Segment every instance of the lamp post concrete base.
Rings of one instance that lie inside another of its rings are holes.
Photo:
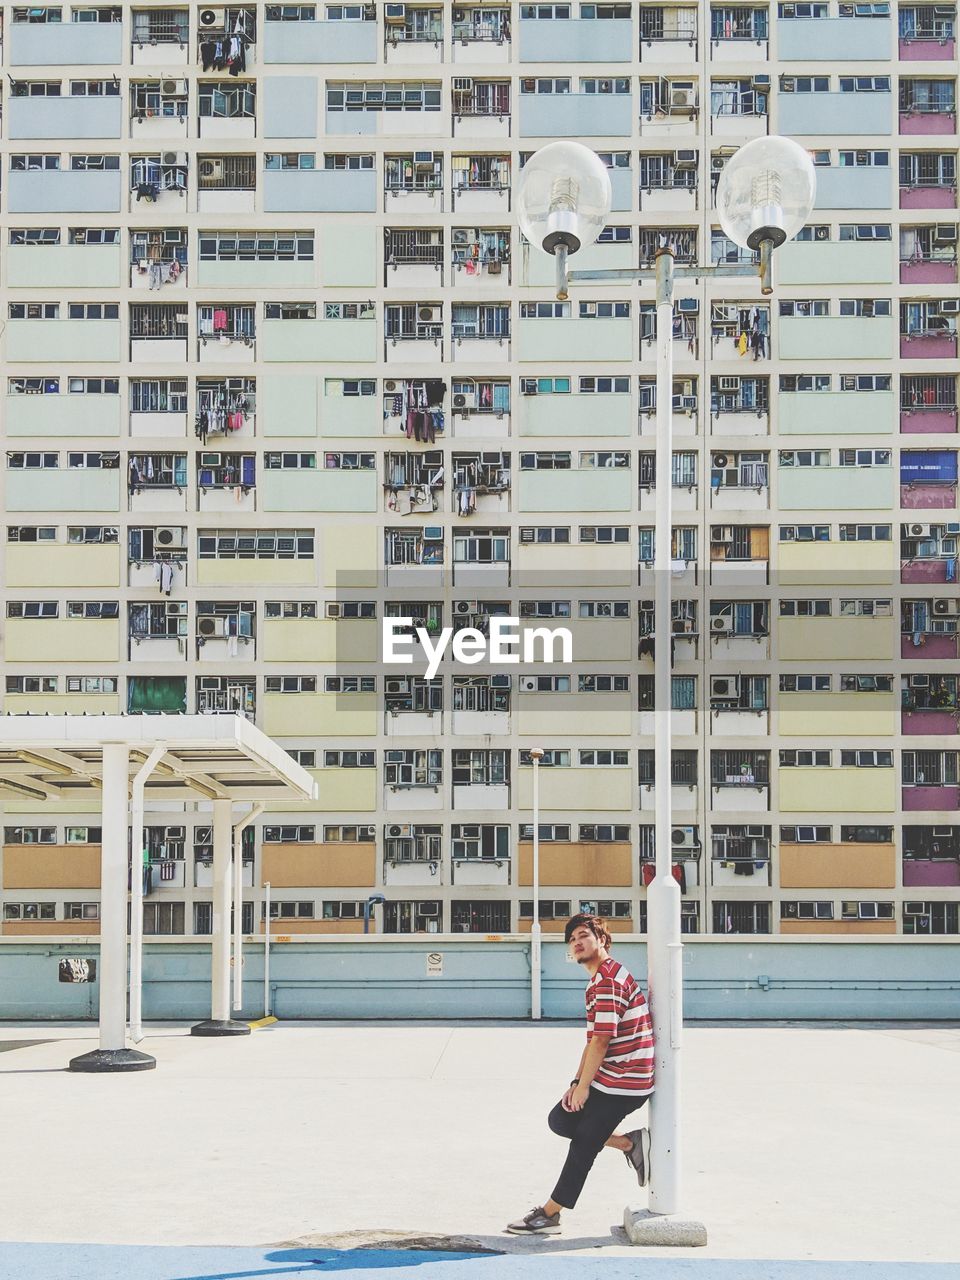
[[[251,1028],[247,1023],[226,1019],[210,1019],[195,1025],[191,1028],[190,1034],[194,1036],[235,1036],[251,1034]]]
[[[127,1071],[144,1071],[156,1068],[156,1060],[148,1054],[132,1049],[122,1048],[110,1050],[98,1049],[81,1055],[70,1060],[68,1069],[75,1072],[96,1073]]]
[[[623,1225],[631,1245],[644,1246],[698,1247],[707,1245],[707,1232],[705,1224],[697,1220],[680,1215],[651,1213],[648,1209],[633,1210],[629,1206],[624,1210]]]

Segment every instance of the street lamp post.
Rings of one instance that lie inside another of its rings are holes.
[[[541,946],[542,940],[539,911],[539,764],[544,754],[543,749],[534,746],[530,751],[533,772],[532,777],[532,809],[533,813],[532,844],[532,914],[531,937],[531,1020],[541,1020],[541,971],[542,955]]]
[[[654,1029],[656,1090],[651,1101],[651,1173],[648,1211],[625,1211],[624,1226],[633,1244],[705,1245],[705,1225],[681,1215],[681,1055],[683,1016],[681,892],[671,869],[671,600],[673,308],[675,278],[752,275],[757,268],[747,264],[677,267],[666,233],[655,261],[657,360],[656,408],[655,635],[655,877],[648,887],[648,988]],[[567,256],[595,240],[611,212],[610,180],[598,156],[580,143],[560,142],[543,147],[528,161],[521,174],[518,195],[518,220],[529,243],[556,257],[558,299],[567,299],[569,282],[650,280],[650,271],[628,269],[567,272]],[[773,136],[755,139],[732,156],[721,173],[715,204],[723,230],[732,241],[757,253],[762,293],[771,294],[771,251],[799,232],[813,208],[816,176],[809,154],[790,139]]]

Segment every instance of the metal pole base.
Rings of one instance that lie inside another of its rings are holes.
[[[207,1037],[218,1036],[235,1036],[251,1034],[251,1027],[246,1023],[227,1019],[223,1020],[211,1019],[195,1025],[191,1028],[190,1035]]]
[[[96,1073],[150,1070],[156,1068],[156,1060],[148,1054],[136,1050],[124,1048],[113,1050],[95,1050],[71,1059],[68,1069],[75,1072]]]
[[[679,1215],[655,1214],[646,1209],[634,1210],[628,1206],[624,1211],[624,1229],[632,1246],[659,1246],[698,1247],[707,1245],[707,1229],[702,1222]]]

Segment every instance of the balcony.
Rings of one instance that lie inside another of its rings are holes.
[[[817,188],[815,210],[875,209],[884,210],[892,208],[892,172],[889,166],[875,166],[863,164],[846,166],[818,166],[816,172]]]
[[[360,319],[288,320],[266,320],[262,322],[262,359],[267,362],[324,362],[341,363],[374,362],[377,358],[376,350],[377,327],[375,319]]]
[[[783,360],[890,360],[894,353],[894,336],[893,321],[890,316],[781,316],[778,320],[778,349]]]
[[[891,466],[834,466],[798,467],[781,465],[778,470],[779,505],[782,511],[824,510],[889,511],[893,504],[894,481]]]
[[[779,851],[780,861],[780,885],[782,889],[896,889],[896,846],[892,843],[843,842],[839,843],[781,843]]]
[[[384,188],[384,206],[387,217],[393,212],[404,213],[440,213],[443,209],[443,155],[432,151],[411,152],[405,155],[385,155],[383,176]],[[455,174],[464,174],[464,170],[454,169]]]
[[[263,60],[265,64],[363,64],[377,62],[377,21],[319,21],[266,21],[263,34],[264,51]]]
[[[755,74],[753,78],[711,81],[710,98],[710,132],[716,138],[749,140],[769,133],[769,102],[770,76]]]
[[[198,510],[202,512],[245,511],[256,511],[256,457],[252,454],[221,452],[203,452],[198,455],[197,489],[198,493]]]
[[[189,20],[187,11],[173,11],[138,9],[134,8],[132,16],[132,65],[157,68],[186,67],[189,63]]]
[[[198,212],[206,214],[233,213],[253,214],[256,203],[257,171],[257,157],[250,155],[202,155],[197,155],[196,170]],[[265,212],[273,211],[266,204],[270,173],[265,174],[264,192]],[[296,205],[291,203],[289,211],[298,211]]]
[[[115,213],[120,211],[122,183],[120,171],[64,170],[11,171],[7,177],[6,205],[9,213]]]
[[[443,309],[441,305],[430,302],[419,302],[414,304],[388,305],[386,309],[384,344],[384,360],[389,364],[424,363],[433,364],[444,359],[443,325]]]
[[[629,137],[632,131],[633,99],[631,94],[592,94],[588,93],[548,94],[525,93],[521,95],[519,110],[519,137],[524,138],[554,138],[583,137],[600,138]]]
[[[955,312],[947,313],[943,302],[919,305],[919,312],[916,304],[901,303],[900,357],[904,359],[941,360],[953,361],[956,357],[958,348]]]
[[[952,375],[908,376],[901,376],[900,398],[900,434],[955,434],[957,430],[956,378]]]
[[[631,319],[618,318],[562,318],[556,319],[523,317],[518,320],[516,328],[516,359],[521,362],[539,361],[551,368],[555,364],[617,361],[628,364],[633,358],[633,332]]]
[[[610,63],[631,61],[633,44],[633,22],[628,19],[599,20],[583,19],[542,20],[522,18],[519,27],[519,63],[526,63]]]
[[[833,391],[813,392],[790,392],[781,390],[778,397],[778,430],[781,435],[811,435],[820,436],[866,434],[873,435],[891,435],[895,428],[896,405],[893,391],[877,391],[869,393],[857,393]]]
[[[509,81],[482,81],[469,77],[455,77],[452,98],[452,132],[455,137],[462,134],[478,138],[509,138],[511,129],[511,86]]]
[[[443,265],[444,253],[442,229],[422,228],[403,230],[384,228],[384,286],[389,287],[434,289],[443,285]]]
[[[923,735],[937,738],[960,735],[960,705],[957,698],[956,676],[925,673],[901,677],[901,731],[905,736]]]
[[[940,887],[954,887],[960,885],[960,844],[956,826],[935,827],[925,826],[904,826],[903,831],[902,883],[905,889],[919,886]]]
[[[5,356],[7,361],[25,363],[43,361],[48,364],[95,363],[109,365],[120,361],[120,321],[112,319],[81,319],[27,320],[13,319],[7,321],[5,333]]]
[[[187,490],[188,486],[186,454],[176,453],[131,453],[128,458],[128,506],[130,511],[162,512],[169,511],[184,512],[187,508]]]
[[[934,784],[917,784],[903,787],[901,803],[905,812],[954,812],[960,809],[960,788],[955,784],[932,783]]]
[[[134,663],[157,663],[187,660],[187,605],[185,601],[164,601],[160,602],[132,603],[128,606],[127,641],[127,659]]]
[[[452,59],[454,63],[470,63],[476,65],[506,64],[511,58],[511,16],[509,7],[495,8],[484,5],[457,7],[452,22]]]
[[[923,285],[934,284],[954,284],[958,282],[957,259],[957,246],[958,228],[956,223],[944,223],[921,227],[900,227],[900,283]]]
[[[41,66],[116,66],[123,62],[122,24],[118,23],[49,23],[20,23],[14,22],[9,29],[7,65],[13,67]]]
[[[66,138],[80,140],[118,140],[122,136],[123,104],[119,96],[75,96],[47,97],[8,97],[3,131],[8,139],[45,139],[61,141]]]
[[[843,64],[860,61],[888,62],[892,56],[892,24],[888,17],[854,18],[829,18],[781,20],[778,25],[778,48],[780,60],[806,62],[833,61]]]
[[[408,66],[439,63],[443,61],[443,8],[439,5],[414,5],[406,3],[402,21],[387,20],[384,29],[384,60],[387,64]]]
[[[957,578],[957,525],[912,522],[901,525],[900,558],[900,579],[902,583],[914,583],[918,584],[955,582]]]
[[[769,10],[765,7],[726,9],[718,5],[712,5],[710,11],[711,26],[709,48],[710,63],[765,64],[769,58]]]
[[[956,92],[955,81],[914,81],[902,79],[900,83],[899,118],[899,135],[904,136],[943,136],[956,134]]]
[[[892,97],[889,91],[874,92],[780,93],[778,101],[778,131],[789,136],[834,136],[889,135],[892,130]]]
[[[902,449],[900,460],[900,507],[906,510],[954,510],[957,504],[957,452],[953,450],[912,450]]]

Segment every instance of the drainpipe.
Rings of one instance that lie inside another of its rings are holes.
[[[238,1013],[242,1008],[242,848],[241,834],[245,827],[262,814],[265,808],[265,802],[259,802],[254,804],[249,812],[233,828],[234,884],[233,896],[234,908],[233,984],[233,1010]]]
[[[142,1009],[143,893],[144,792],[146,782],[167,750],[166,743],[157,743],[134,777],[132,787],[131,820],[132,827],[131,838],[132,843],[130,901],[131,905],[129,989],[129,1030],[131,1040],[138,1045],[143,1039],[141,1015]]]

